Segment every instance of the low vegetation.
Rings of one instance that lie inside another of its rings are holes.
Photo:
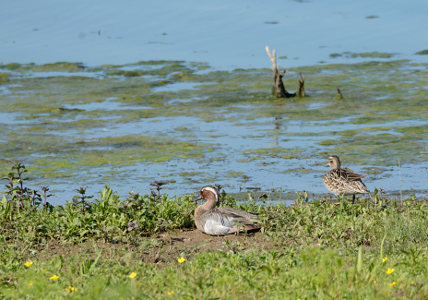
[[[259,213],[263,226],[262,232],[222,237],[211,237],[195,231],[192,213],[197,204],[191,201],[192,195],[173,197],[153,193],[149,195],[130,194],[127,199],[121,200],[107,185],[99,195],[91,199],[84,188],[77,189],[75,198],[62,206],[49,205],[49,188],[43,187],[41,191],[30,190],[25,184],[26,167],[17,163],[6,178],[6,188],[0,204],[0,299],[55,299],[62,298],[85,299],[138,299],[142,298],[251,299],[386,299],[401,298],[424,299],[428,298],[428,254],[428,201],[409,198],[401,202],[384,199],[377,193],[370,199],[361,199],[354,205],[346,199],[332,202],[321,199],[309,200],[303,192],[291,206],[271,202],[268,195],[239,202],[223,191],[221,198],[222,205],[231,205]]]

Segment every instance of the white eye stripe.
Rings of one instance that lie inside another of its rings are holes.
[[[209,187],[204,187],[203,190],[206,190],[211,192],[215,195],[216,199],[216,203],[218,200],[218,194],[216,190],[212,187],[207,186]]]

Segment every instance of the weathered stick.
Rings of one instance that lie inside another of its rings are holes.
[[[341,88],[337,88],[337,92],[336,99],[341,100],[345,99],[344,98],[342,93],[340,89]]]
[[[286,72],[286,68],[281,72],[279,63],[277,66],[277,63],[276,52],[274,48],[271,55],[270,51],[269,46],[266,46],[265,49],[269,57],[272,64],[272,70],[274,74],[274,79],[275,87],[274,92],[276,97],[279,98],[288,98],[295,97],[297,93],[289,93],[285,88],[282,79]],[[303,97],[305,96],[304,85],[304,80],[302,75],[300,73],[299,86],[299,97]]]
[[[305,97],[306,95],[304,85],[305,81],[304,83],[304,78],[301,72],[299,72],[299,86],[298,91],[297,93],[298,97]]]

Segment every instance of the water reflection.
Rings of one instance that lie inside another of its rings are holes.
[[[273,141],[272,146],[275,147],[279,147],[279,138],[281,130],[281,127],[285,133],[286,131],[286,127],[284,124],[282,116],[275,116],[274,119],[274,128]]]

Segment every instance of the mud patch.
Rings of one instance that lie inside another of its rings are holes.
[[[184,256],[187,259],[191,259],[195,254],[207,251],[244,251],[255,248],[268,250],[274,248],[275,244],[267,239],[263,233],[259,232],[235,235],[219,236],[210,236],[202,233],[196,230],[180,231],[166,232],[155,236],[131,239],[125,242],[116,241],[114,242],[104,242],[100,240],[88,241],[77,244],[54,240],[49,241],[39,249],[32,249],[33,255],[27,253],[28,259],[45,261],[49,261],[55,256],[77,256],[86,259],[94,259],[101,254],[101,260],[107,260],[123,256],[125,255],[129,258],[151,264],[163,265],[177,261],[177,258]]]

